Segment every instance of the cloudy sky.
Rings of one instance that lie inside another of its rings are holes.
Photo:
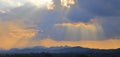
[[[120,48],[120,4],[120,0],[108,0],[110,1],[102,0],[0,0],[0,48],[2,49],[21,48],[31,47],[38,46],[52,47],[53,46],[71,46],[69,47],[80,46],[89,48],[106,49],[113,49]]]

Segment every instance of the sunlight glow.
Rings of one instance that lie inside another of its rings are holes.
[[[59,1],[59,4],[58,5],[56,4],[57,2],[55,0],[18,0],[17,2],[16,0],[2,0],[1,2],[3,3],[3,6],[5,6],[5,7],[2,7],[3,9],[8,9],[8,8],[11,9],[11,8],[21,7],[21,6],[26,6],[27,5],[27,6],[35,6],[38,9],[42,8],[42,9],[44,8],[49,10],[54,10],[56,7],[62,8],[63,6],[64,8],[68,8],[68,9],[77,2],[75,0],[58,0]],[[59,6],[58,6],[59,5]]]
[[[89,48],[102,49],[116,49],[120,47],[120,45],[117,44],[120,43],[120,40],[116,39],[111,39],[105,40],[99,41],[101,40],[98,41],[94,40],[96,41],[91,40],[93,41],[81,41],[83,40],[77,41],[58,41],[54,40],[51,38],[48,38],[44,39],[40,41],[41,45],[42,46],[49,47],[47,48],[55,46],[59,47],[64,46],[74,47],[77,46]]]
[[[104,31],[101,25],[97,23],[93,22],[95,23],[90,23],[92,22],[88,23],[81,22],[79,23],[65,23],[59,24],[55,24],[56,29],[60,28],[64,28],[65,31],[63,32],[67,34],[65,34],[66,36],[66,40],[91,40],[104,39]]]
[[[61,0],[61,6],[69,8],[72,7],[70,6],[75,4],[75,0]]]
[[[29,0],[30,3],[39,8],[42,7],[47,7],[49,9],[53,9],[54,8],[54,4],[53,0]]]
[[[21,25],[21,22],[20,25],[18,21],[18,23],[12,22],[0,22],[0,41],[1,39],[0,44],[0,48],[9,49],[15,47],[21,47],[22,45],[22,47],[27,45],[28,41],[34,37],[37,33],[38,31],[34,29],[30,29],[24,28],[24,25]]]
[[[34,5],[39,8],[42,7],[47,7],[48,10],[53,10],[55,6],[54,2],[55,3],[53,0],[30,0],[29,2],[33,4]],[[60,2],[62,7],[70,8],[72,4],[73,6],[75,4],[75,0],[61,0],[61,2]]]

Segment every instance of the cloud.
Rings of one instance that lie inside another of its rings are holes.
[[[59,24],[55,24],[55,26],[65,26],[68,27],[66,26],[71,27],[86,27],[93,28],[95,25],[91,23],[87,23],[82,22],[78,23],[65,23]]]
[[[103,28],[107,38],[112,38],[116,36],[120,36],[120,26],[119,28],[120,22],[119,24],[120,20],[120,17],[99,17],[99,22],[101,22]]]
[[[21,1],[9,0],[1,0],[0,3],[1,7],[0,5],[0,8],[6,10],[6,9],[10,9],[23,6],[25,4],[21,2],[23,1]]]
[[[32,6],[33,8],[33,6],[39,9],[40,8],[44,9],[43,8],[45,9],[52,10],[56,8],[56,4],[54,3],[57,3],[53,0],[17,0],[19,1],[13,0],[1,0],[0,2],[1,4],[0,5],[3,5],[1,6],[0,7],[0,8],[5,9],[11,9],[23,6]],[[75,0],[59,0],[59,4],[62,5],[60,7],[70,8],[70,6],[75,4]],[[6,7],[3,7],[4,6]]]
[[[27,43],[25,42],[27,42],[31,39],[36,35],[38,31],[33,29],[28,29],[23,26],[25,25],[22,25],[18,22],[12,22],[8,21],[10,22],[4,21],[6,22],[2,21],[4,22],[0,22],[0,48],[8,49],[16,47],[20,47],[18,48],[22,47],[26,47],[27,45]],[[21,43],[23,44],[18,44]]]
[[[94,40],[98,41],[99,40],[106,40],[111,39],[116,41],[114,41],[117,45],[116,40],[114,39],[119,39],[120,33],[120,20],[119,13],[120,13],[119,9],[120,10],[119,6],[118,6],[120,1],[118,0],[111,0],[107,1],[101,0],[76,0],[75,5],[73,0],[54,0],[54,4],[53,2],[48,3],[46,7],[46,5],[43,6],[43,8],[39,8],[41,2],[39,1],[39,2],[31,0],[0,0],[0,19],[1,27],[0,25],[1,32],[0,32],[2,36],[0,36],[0,40],[2,39],[5,41],[0,42],[1,44],[5,44],[0,46],[6,48],[6,49],[16,47],[29,47],[30,45],[31,44],[35,46],[41,43],[33,41],[40,39],[44,39],[48,36],[46,35],[50,35],[53,40],[56,41],[69,41],[74,42],[82,40],[86,40],[90,41]],[[38,32],[37,34],[37,31],[41,31],[41,30],[44,32]],[[96,19],[98,21],[96,21],[92,19]],[[18,43],[16,44],[12,45],[16,42]],[[61,1],[65,1],[61,3],[60,3]],[[50,9],[49,11],[47,8],[47,7]],[[8,35],[9,36],[4,36],[4,35]],[[12,42],[8,41],[11,40]],[[10,33],[10,34],[8,33],[9,31]],[[7,45],[8,47],[8,48],[6,47]],[[73,2],[68,2],[71,1]],[[10,40],[5,40],[8,39]],[[40,0],[42,1],[44,0]],[[15,37],[15,41],[14,39]],[[31,41],[31,37],[32,39]],[[105,41],[107,42],[109,41]],[[71,3],[73,4],[70,4]],[[69,8],[66,8],[67,7]],[[30,35],[32,36],[29,36]],[[24,36],[26,37],[23,37]]]
[[[102,24],[96,25],[101,27],[102,27],[102,30],[104,30],[105,36],[110,36],[107,38],[112,38],[114,36],[118,36],[120,35],[119,28],[119,16],[118,18],[111,16],[112,17],[107,16],[105,17],[104,15],[104,17],[98,14],[96,14],[89,9],[86,8],[94,8],[92,9],[97,8],[93,6],[90,4],[94,4],[98,7],[101,7],[102,10],[102,6],[100,6],[101,5],[104,1],[100,1],[101,3],[98,3],[94,0],[91,1],[93,1],[97,3],[95,3],[89,2],[86,1],[88,0],[80,0],[82,1],[76,0],[77,1],[75,5],[68,9],[65,9],[61,7],[62,8],[57,7],[58,5],[56,7],[56,9],[52,11],[46,10],[42,10],[44,9],[34,7],[29,4],[30,2],[26,0],[14,1],[16,0],[9,0],[14,4],[13,2],[23,2],[24,6],[17,7],[10,10],[1,10],[0,13],[1,11],[0,15],[0,19],[5,20],[15,20],[19,21],[23,20],[21,21],[27,24],[26,25],[30,24],[33,25],[33,24],[37,26],[37,29],[41,29],[44,30],[44,33],[42,33],[38,34],[37,38],[41,37],[44,38],[48,35],[52,35],[50,36],[55,39],[63,38],[59,40],[65,40],[63,39],[64,37],[62,36],[65,36],[63,31],[67,31],[68,30],[64,27],[61,28],[60,26],[59,30],[61,30],[57,32],[54,27],[54,24],[64,23],[69,22],[70,22],[74,23],[70,25],[74,25],[75,28],[75,25],[73,24],[80,23],[78,22],[86,24],[85,25],[85,27],[87,23],[91,22],[91,19],[96,18],[94,17],[98,16],[97,20],[102,20],[103,24]],[[112,5],[118,5],[117,4],[116,1],[119,2],[118,0],[115,1],[114,0],[115,3],[110,2],[113,0],[109,0],[111,1],[107,1]],[[54,1],[56,6],[56,4],[57,4],[62,5],[58,3],[61,1]],[[5,4],[6,2],[2,3],[0,3],[1,5],[1,7],[5,6],[1,4]],[[116,9],[119,9],[118,6],[116,6],[115,10]],[[95,25],[91,25],[94,27],[97,26]],[[103,4],[107,3],[105,0],[105,3]],[[106,12],[108,11],[104,12],[104,13],[108,13]],[[56,34],[57,36],[53,35]],[[105,7],[108,8],[110,7]],[[113,9],[108,9],[111,10]],[[97,11],[99,12],[98,9]],[[2,0],[0,0],[2,1],[4,1]],[[68,24],[70,23],[66,23]],[[5,1],[7,0],[4,0]],[[25,3],[27,4],[24,4]]]
[[[30,26],[35,25],[37,26],[33,28],[35,28],[39,30],[44,30],[44,33],[40,33],[36,35],[38,36],[35,37],[40,38],[45,38],[47,35],[52,34],[53,36],[52,32],[55,30],[53,28],[55,23],[59,23],[64,21],[64,17],[66,14],[66,12],[64,11],[67,11],[67,10],[63,11],[65,10],[58,9],[53,10],[55,11],[44,10],[40,8],[39,9],[35,7],[31,7],[23,6],[22,7],[18,7],[13,9],[9,12],[5,14],[0,14],[0,17],[1,21],[20,21],[24,23],[26,24],[24,25],[30,25],[28,26],[32,25]],[[65,14],[62,13],[64,12]],[[49,17],[46,17],[47,16]]]
[[[107,1],[103,0],[89,0],[91,1],[87,0],[78,0],[78,3],[80,7],[81,8],[87,11],[96,16],[108,16],[106,17],[115,16],[119,16],[120,14],[120,7],[117,5],[120,5],[120,1],[118,0],[111,0]]]
[[[118,0],[111,0],[107,1],[103,0],[77,0],[76,6],[73,6],[70,10],[69,14],[68,15],[68,19],[72,21],[73,22],[89,22],[89,21],[97,16],[100,17],[119,17],[120,15],[120,7],[117,5],[120,5],[120,1]]]
[[[54,5],[55,7],[54,2],[53,0],[27,0],[27,2],[31,3],[33,5],[38,8],[43,8],[44,7],[50,10],[54,9]]]
[[[56,6],[55,2],[56,4],[55,0],[27,0],[27,2],[28,2],[35,6],[39,8],[44,7],[45,7],[49,10],[52,10],[56,8]],[[59,2],[62,7],[68,8],[72,7],[70,6],[75,4],[75,0],[59,0]]]
[[[2,12],[2,14],[10,12],[10,10],[0,10],[0,15]]]
[[[72,6],[70,5],[73,5],[77,2],[74,0],[61,0],[61,6],[69,8]]]
[[[54,47],[58,46],[56,47],[61,46],[71,46],[69,47],[79,46],[89,48],[103,49],[116,49],[120,47],[119,42],[120,44],[120,40],[118,39],[109,39],[101,41],[58,41],[54,40],[51,38],[47,38],[45,39],[44,39],[40,41],[42,46],[49,47],[51,47],[56,46]]]
[[[105,38],[104,34],[104,30],[101,25],[97,22],[96,21],[92,21],[88,23],[81,22],[77,23],[69,23],[55,24],[56,30],[57,32],[57,28],[59,32],[57,33],[63,34],[65,34],[64,37],[65,39],[63,40],[72,40],[70,41],[79,40],[103,40]],[[63,29],[63,32],[61,33],[60,30],[61,32]],[[64,35],[60,35],[62,36]],[[61,27],[61,30],[60,29]]]
[[[54,38],[50,38],[49,36],[48,38],[33,40],[37,38],[34,38],[36,35],[38,31],[35,29],[26,28],[30,26],[25,27],[27,26],[23,24],[22,24],[19,22],[14,22],[10,21],[12,22],[8,21],[10,22],[4,21],[6,22],[1,22],[0,25],[0,47],[4,49],[19,48],[31,47],[38,46],[52,47],[55,46],[69,46],[71,47],[78,46],[90,48],[105,49],[115,49],[120,47],[119,44],[120,41],[119,38],[116,37],[114,38],[103,40],[84,40],[72,41],[68,41],[63,39],[60,41],[54,40]],[[96,27],[94,23],[74,23],[76,24],[72,23],[67,23],[65,24],[64,22],[64,25],[55,25],[58,26],[64,26],[77,27],[81,28],[79,27],[84,27],[92,29],[96,29],[94,28]],[[93,26],[92,28],[90,27]]]

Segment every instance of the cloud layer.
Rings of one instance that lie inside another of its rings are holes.
[[[49,47],[58,46],[71,46],[69,47],[79,46],[89,48],[102,49],[115,49],[120,47],[120,45],[117,43],[120,43],[120,40],[116,39],[112,39],[101,41],[56,41],[50,38],[48,38],[41,41],[41,46]]]
[[[119,4],[120,6],[120,1],[118,0],[111,0],[107,1],[103,0],[44,0],[46,1],[40,0],[0,0],[0,48],[8,49],[16,47],[19,48],[27,47],[31,46],[30,43],[33,46],[37,46],[41,45],[49,47],[48,46],[50,45],[47,45],[47,36],[50,35],[51,39],[48,39],[48,41],[50,41],[54,43],[58,43],[55,45],[58,46],[57,44],[59,44],[61,46],[64,44],[70,46],[82,46],[86,47],[95,48],[103,48],[107,49],[108,48],[116,48],[120,47],[119,45],[120,33],[120,16],[120,9]],[[78,44],[76,43],[80,43],[83,42],[83,44]],[[111,41],[114,44],[109,44]],[[50,46],[56,46],[51,44]],[[41,1],[45,3],[44,4],[42,3],[41,2]],[[105,44],[103,46],[100,44]],[[97,46],[97,45],[101,45],[101,46]],[[117,38],[118,40],[118,41],[116,40]],[[108,46],[105,45],[107,45],[108,43]],[[90,45],[89,43],[90,41]]]
[[[0,48],[8,49],[16,47],[27,47],[25,46],[29,43],[26,43],[30,41],[30,39],[31,39],[37,34],[37,30],[32,29],[28,29],[22,26],[25,26],[18,23],[12,22],[1,22],[0,25]]]

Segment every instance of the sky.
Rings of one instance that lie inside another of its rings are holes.
[[[120,48],[120,9],[119,4],[120,6],[120,0],[108,0],[110,1],[102,0],[0,0],[0,49],[6,49],[8,50],[14,48],[25,48],[39,46],[49,47],[64,46],[68,46],[72,47],[79,46],[88,48],[105,49],[115,49]]]

